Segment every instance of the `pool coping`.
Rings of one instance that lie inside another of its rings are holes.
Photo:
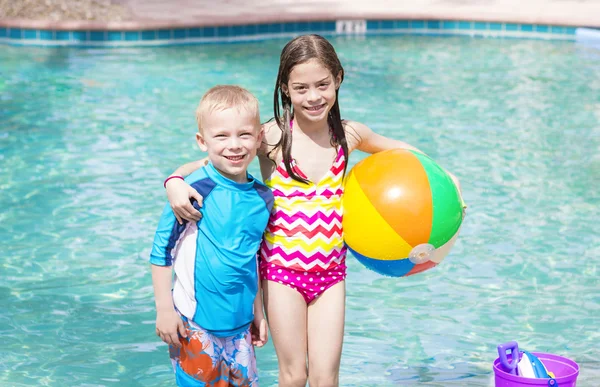
[[[100,46],[104,47],[173,45],[264,40],[291,37],[306,33],[319,33],[325,35],[365,35],[384,34],[407,35],[466,35],[474,37],[496,37],[562,40],[576,40],[577,30],[581,28],[596,30],[600,25],[600,17],[596,25],[581,25],[574,20],[543,17],[505,17],[483,14],[478,17],[437,17],[434,12],[381,14],[373,13],[360,17],[353,13],[343,13],[337,12],[333,18],[331,13],[324,14],[310,13],[246,15],[190,20],[140,20],[117,22],[28,20],[18,19],[0,19],[0,44],[55,46]]]

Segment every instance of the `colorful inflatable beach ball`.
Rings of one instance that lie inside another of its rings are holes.
[[[344,211],[343,226],[345,243],[355,257],[366,267],[376,272],[387,276],[398,277],[412,275],[429,269],[440,263],[448,253],[456,241],[462,221],[462,201],[456,186],[448,174],[429,157],[420,153],[401,149],[395,149],[371,155],[354,166],[347,177],[343,202]]]

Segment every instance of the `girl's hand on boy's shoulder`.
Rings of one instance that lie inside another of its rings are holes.
[[[252,344],[257,347],[261,347],[265,345],[268,341],[268,334],[267,323],[264,318],[256,319],[256,317],[251,326],[251,334]]]
[[[202,215],[192,204],[191,199],[195,199],[201,208],[203,203],[203,198],[196,190],[183,180],[179,179],[170,179],[166,185],[167,197],[177,221],[182,225],[184,220],[196,222],[200,220]]]
[[[156,327],[156,333],[161,339],[161,340],[170,345],[177,347],[181,347],[179,336],[184,338],[187,337],[186,330],[182,320],[175,310],[170,311],[157,312]]]

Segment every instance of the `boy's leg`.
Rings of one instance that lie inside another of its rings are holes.
[[[229,366],[229,377],[227,387],[258,387],[258,378],[256,364],[256,359],[250,329],[249,327],[245,332],[239,334],[228,338],[224,338],[224,352],[223,357],[227,362]]]
[[[341,281],[328,289],[308,306],[308,349],[309,371],[309,383],[311,387],[330,387],[339,385],[339,372],[344,332],[345,310],[345,281]]]
[[[171,356],[175,367],[176,381],[178,386],[200,387],[203,386],[228,386],[227,381],[229,377],[229,370],[227,364],[221,356],[224,348],[222,340],[209,333],[203,329],[197,326],[191,327],[189,323],[184,320],[184,324],[186,329],[187,338],[179,338],[182,346],[178,351],[171,348]],[[225,384],[219,384],[222,379]]]
[[[263,280],[264,301],[269,327],[279,364],[279,387],[305,387],[307,378],[307,367],[306,363],[307,349],[307,306],[303,296],[297,291],[287,286],[268,280]]]

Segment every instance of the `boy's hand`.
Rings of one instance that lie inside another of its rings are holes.
[[[186,330],[182,320],[175,310],[170,311],[157,312],[156,329],[156,333],[161,339],[161,340],[170,345],[177,347],[181,347],[178,334],[183,338],[187,338]]]
[[[264,318],[255,318],[252,324],[251,328],[252,344],[257,347],[262,347],[267,343],[268,339],[268,334],[267,323]]]
[[[201,208],[203,203],[203,198],[197,191],[184,181],[180,179],[170,179],[166,184],[167,197],[178,223],[183,224],[183,219],[190,221],[196,222],[200,220],[201,214],[191,203],[190,199],[195,199]]]

